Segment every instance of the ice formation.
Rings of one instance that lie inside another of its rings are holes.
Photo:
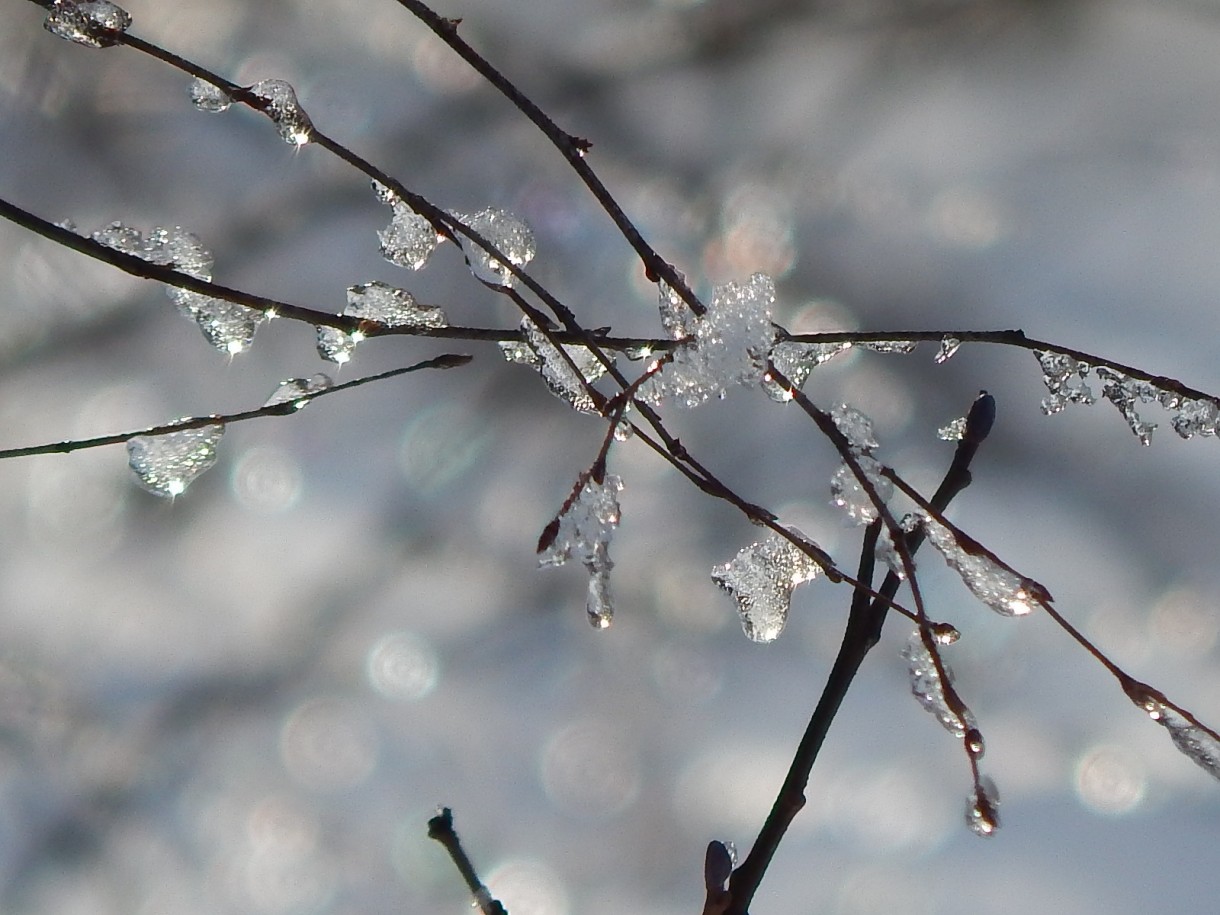
[[[43,23],[47,31],[61,38],[89,47],[100,48],[114,45],[116,41],[112,33],[124,33],[130,26],[132,18],[124,9],[107,0],[87,0],[83,3],[72,0],[54,0]]]
[[[250,87],[250,93],[267,102],[264,111],[276,126],[281,138],[286,142],[298,148],[310,142],[313,126],[308,116],[299,104],[294,89],[288,82],[278,79],[264,79]]]
[[[99,243],[158,265],[167,266],[198,279],[211,280],[214,257],[196,236],[179,227],[170,229],[156,227],[145,236],[138,230],[118,221],[91,234],[92,238]],[[266,316],[258,310],[172,285],[166,285],[166,291],[181,313],[195,321],[209,343],[222,352],[232,355],[248,349],[260,324],[266,320]]]
[[[999,564],[984,552],[964,547],[950,529],[929,516],[923,516],[922,521],[928,539],[976,597],[999,614],[1006,616],[1023,616],[1029,614],[1037,602],[1037,597],[1025,579]]]
[[[969,828],[980,837],[989,838],[995,835],[1000,825],[998,813],[999,799],[998,789],[989,777],[981,777],[977,786],[967,800],[966,819]]]
[[[217,423],[198,428],[167,432],[156,435],[135,436],[127,442],[129,464],[143,487],[154,494],[165,497],[172,497],[182,494],[195,479],[215,464],[217,457],[216,448],[224,433],[224,424]]]
[[[802,388],[814,368],[830,360],[851,348],[852,344],[847,341],[824,343],[803,343],[791,341],[780,341],[772,347],[769,358],[775,369],[798,389]],[[778,384],[768,372],[762,379],[763,388],[771,399],[778,402],[786,402],[794,398],[791,390]]]
[[[756,273],[745,284],[731,283],[715,287],[705,315],[697,316],[667,287],[661,287],[660,310],[664,327],[682,343],[674,349],[672,359],[642,385],[639,392],[641,399],[654,404],[673,398],[692,408],[713,397],[724,397],[730,386],[762,383],[775,335],[770,312],[775,296],[774,283],[766,274]]]
[[[528,365],[539,371],[551,392],[578,411],[589,413],[597,412],[595,403],[587,388],[587,384],[595,381],[606,373],[606,367],[589,348],[578,344],[561,344],[563,355],[560,350],[527,315],[522,321],[520,327],[525,337],[525,341],[507,341],[499,344],[506,361]]]
[[[441,328],[448,325],[447,317],[439,307],[419,304],[408,291],[376,281],[351,287],[347,291],[347,305],[341,314],[389,327]],[[316,326],[318,352],[323,358],[340,365],[349,362],[357,344],[365,338],[365,334],[358,330],[352,333],[328,326]]]
[[[471,216],[455,214],[458,219],[492,245],[515,267],[523,267],[533,259],[536,253],[536,244],[533,232],[524,221],[502,209],[486,208]],[[481,280],[496,285],[510,287],[516,283],[510,268],[471,238],[465,245],[465,252],[473,274]]]
[[[757,642],[769,642],[777,638],[787,622],[793,591],[797,585],[813,580],[821,570],[817,563],[790,541],[777,534],[767,539],[754,543],[740,551],[732,561],[712,569],[711,577],[720,587],[733,596],[738,605],[743,629],[747,637]]]
[[[871,454],[880,445],[873,434],[871,420],[860,411],[846,404],[840,404],[831,411],[831,417],[847,442],[857,465],[883,506],[893,494],[893,483],[883,475],[884,466]],[[848,463],[843,462],[831,479],[831,501],[858,524],[870,523],[879,517],[879,506]]]
[[[919,630],[914,630],[902,651],[902,656],[907,662],[912,693],[922,706],[937,719],[944,728],[957,738],[962,738],[975,727],[973,716],[966,710],[960,718],[950,707],[945,697],[945,685]],[[951,671],[942,663],[946,677],[952,682]]]
[[[308,378],[293,378],[282,382],[264,404],[263,407],[272,407],[280,404],[291,403],[295,411],[304,407],[313,396],[330,388],[333,384],[332,378],[323,373],[318,373]]]
[[[218,113],[226,111],[232,105],[232,98],[226,91],[206,80],[197,77],[190,82],[189,93],[192,104],[199,110],[211,113]]]
[[[1153,690],[1140,684],[1127,690],[1133,701],[1155,721],[1166,729],[1178,750],[1215,778],[1220,779],[1220,742],[1215,734],[1187,719],[1166,702]]]
[[[594,628],[605,629],[612,623],[613,611],[608,576],[613,566],[609,553],[609,543],[622,515],[617,495],[622,489],[622,481],[617,475],[606,474],[601,484],[590,476],[586,477],[555,520],[548,526],[539,542],[539,564],[544,567],[562,565],[576,557],[590,574],[586,607],[589,619]]]

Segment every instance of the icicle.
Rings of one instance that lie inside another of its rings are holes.
[[[813,580],[821,570],[815,562],[787,539],[775,535],[768,539],[757,542],[741,550],[732,561],[713,568],[711,578],[737,601],[744,631],[747,637],[757,642],[773,641],[784,628],[789,613],[792,594],[797,585]],[[793,530],[794,534],[803,537],[799,531]]]
[[[689,322],[693,332],[673,351],[673,359],[640,387],[640,398],[656,405],[666,398],[675,398],[693,408],[712,397],[724,397],[729,386],[760,383],[764,378],[767,357],[776,336],[771,321],[770,308],[774,301],[774,284],[770,277],[758,272],[745,284],[731,283],[715,287],[707,313]]]
[[[278,79],[264,79],[250,87],[251,93],[267,103],[264,112],[275,124],[282,139],[293,146],[300,147],[309,143],[313,128],[309,117],[299,105],[294,89],[288,82]]]
[[[1103,383],[1103,396],[1117,408],[1127,422],[1130,429],[1145,447],[1150,444],[1152,432],[1156,429],[1156,424],[1144,421],[1134,407],[1137,402],[1147,403],[1158,399],[1159,395],[1156,389],[1146,382],[1137,380],[1103,366],[1097,368],[1097,376]]]
[[[1165,727],[1178,750],[1215,778],[1220,779],[1220,741],[1214,733],[1190,721],[1170,706],[1158,692],[1143,684],[1135,683],[1125,689],[1134,703],[1149,715],[1152,720]]]
[[[210,113],[220,113],[226,111],[232,104],[232,98],[226,91],[202,78],[194,78],[189,87],[190,100],[196,109]]]
[[[889,340],[876,341],[866,342],[857,344],[863,348],[879,353],[888,354],[908,354],[915,350],[919,341]]]
[[[923,523],[928,539],[941,554],[949,566],[955,570],[972,593],[980,600],[998,613],[1005,616],[1024,616],[1031,612],[1036,602],[1036,597],[1022,577],[1001,566],[984,553],[968,551],[960,544],[951,530],[931,517],[923,516]]]
[[[770,363],[798,389],[802,387],[814,368],[828,361],[851,348],[852,344],[848,341],[809,344],[789,341],[781,341],[773,346],[769,355]],[[762,386],[770,398],[777,402],[787,402],[793,398],[792,392],[776,383],[768,373],[762,378]]]
[[[578,492],[574,492],[559,514],[545,529],[538,546],[539,565],[545,567],[562,565],[574,557],[580,560],[590,575],[587,605],[588,617],[594,628],[607,629],[612,622],[613,610],[609,586],[609,574],[613,566],[609,553],[609,542],[622,517],[617,494],[622,490],[622,481],[617,475],[606,474],[601,484],[590,477],[585,479]]]
[[[44,28],[56,36],[88,47],[99,48],[112,46],[118,42],[115,35],[125,32],[130,26],[132,18],[124,9],[106,0],[91,0],[77,3],[72,0],[54,0],[44,21]]]
[[[966,821],[970,829],[977,835],[984,838],[989,838],[995,835],[1000,826],[998,811],[999,801],[998,789],[990,778],[984,776],[979,779],[976,788],[967,799]]]
[[[565,344],[561,347],[575,365],[575,369],[531,319],[527,315],[519,325],[525,337],[525,342],[511,341],[501,342],[499,346],[507,361],[529,365],[539,371],[551,392],[577,410],[586,413],[597,413],[595,403],[586,386],[604,375],[608,369],[587,347],[575,344]]]
[[[944,336],[940,342],[940,348],[934,359],[935,364],[943,364],[953,357],[958,350],[962,341],[958,338],[951,336]]]
[[[936,718],[944,728],[957,738],[963,738],[968,731],[975,728],[973,716],[966,710],[960,718],[946,702],[944,685],[931,655],[923,641],[919,630],[915,630],[909,637],[901,655],[907,662],[912,693],[924,708]],[[951,671],[945,665],[945,674],[951,684],[952,680]]]
[[[347,304],[342,315],[361,319],[387,327],[443,328],[449,321],[440,307],[420,305],[408,291],[376,281],[351,287],[347,291]],[[328,326],[316,326],[317,350],[323,358],[340,365],[349,362],[357,344],[365,339],[365,333],[359,330],[350,333]]]
[[[1092,390],[1082,380],[1090,373],[1091,367],[1088,363],[1080,362],[1069,356],[1048,351],[1037,351],[1036,355],[1043,373],[1043,382],[1051,394],[1041,402],[1041,408],[1044,414],[1051,415],[1061,412],[1069,403],[1092,404],[1095,400]]]
[[[505,210],[486,208],[471,216],[456,214],[458,219],[499,250],[513,266],[521,267],[529,263],[536,255],[536,243],[532,230],[525,222]],[[464,249],[473,274],[481,280],[496,285],[510,287],[515,284],[515,279],[510,270],[495,257],[473,241],[468,241]]]
[[[263,406],[270,407],[280,404],[291,403],[294,410],[300,410],[317,394],[330,388],[333,384],[332,378],[323,373],[318,373],[309,378],[295,378],[286,380],[280,384]]]
[[[214,465],[217,459],[216,448],[224,433],[224,424],[218,423],[199,428],[175,431],[154,435],[134,437],[127,442],[130,468],[136,473],[141,485],[150,492],[163,497],[172,497],[182,494],[195,479]]]

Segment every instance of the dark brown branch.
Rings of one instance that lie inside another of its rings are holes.
[[[453,826],[453,817],[452,810],[446,807],[428,821],[428,836],[442,845],[446,850],[474,898],[474,903],[483,915],[508,915],[507,910],[490,892],[480,879],[473,865],[465,851]]]

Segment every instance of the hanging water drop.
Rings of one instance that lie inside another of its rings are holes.
[[[224,433],[224,424],[216,423],[199,428],[187,429],[152,435],[135,436],[127,442],[129,464],[143,487],[156,495],[171,498],[181,494],[199,476],[214,465],[217,459],[216,449]]]
[[[609,552],[609,542],[622,517],[617,494],[622,490],[621,477],[607,473],[600,484],[590,475],[583,477],[557,517],[548,525],[539,541],[539,565],[545,567],[562,565],[575,557],[581,561],[590,575],[586,606],[589,622],[597,629],[607,629],[612,622],[613,610],[609,584],[609,574],[613,567]]]
[[[981,837],[988,838],[993,837],[1000,827],[1000,822],[998,813],[999,799],[998,789],[990,778],[983,776],[979,780],[974,790],[967,800],[966,821],[972,832]]]

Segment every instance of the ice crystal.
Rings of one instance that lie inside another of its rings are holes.
[[[550,341],[545,333],[528,316],[522,319],[520,326],[525,338],[524,342],[508,341],[499,344],[506,361],[528,365],[539,371],[551,392],[578,411],[589,413],[597,413],[595,403],[586,386],[603,376],[607,369],[588,347],[575,344],[562,344],[562,350]]]
[[[167,432],[156,435],[135,436],[127,442],[130,468],[135,472],[141,485],[150,492],[163,497],[172,497],[182,494],[195,479],[216,463],[216,448],[224,433],[224,424],[217,423],[198,428]]]
[[[959,542],[953,531],[929,516],[923,516],[922,521],[928,539],[976,597],[999,614],[1006,616],[1024,616],[1031,612],[1036,602],[1032,587],[1025,579],[1000,565],[977,545],[967,539],[968,549]]]
[[[813,369],[851,348],[852,344],[848,341],[825,343],[803,343],[791,341],[782,341],[775,344],[769,355],[770,362],[795,388],[801,389]],[[762,386],[771,399],[778,402],[787,402],[793,398],[792,391],[778,384],[768,372],[762,379]]]
[[[873,498],[860,482],[850,466],[844,462],[831,479],[832,504],[844,510],[851,519],[859,524],[867,524],[879,518],[879,509]],[[893,494],[893,483],[882,475],[883,464],[867,454],[856,457],[856,462],[873,487],[880,502],[884,505]]]
[[[789,613],[792,594],[797,585],[813,580],[821,572],[818,564],[787,539],[776,535],[742,549],[732,561],[713,568],[711,578],[737,601],[745,636],[757,642],[769,642],[775,639],[784,628]]]
[[[287,403],[293,404],[293,410],[300,410],[316,395],[330,388],[333,384],[332,378],[323,373],[318,373],[308,378],[293,378],[282,382],[264,404],[265,408]]]
[[[195,235],[179,227],[169,228],[155,227],[145,236],[138,230],[118,221],[92,233],[92,238],[99,243],[158,265],[167,266],[198,279],[211,280],[214,257]],[[209,343],[222,352],[232,355],[248,349],[259,326],[267,318],[261,311],[172,285],[166,285],[166,292],[181,313],[195,321]]]
[[[993,837],[1000,827],[998,811],[999,801],[998,789],[990,778],[983,776],[967,800],[966,821],[970,829],[978,836],[988,838]]]
[[[880,340],[878,341],[864,342],[859,344],[862,348],[885,354],[910,354],[918,345],[918,341],[892,340]]]
[[[308,116],[300,106],[293,88],[288,82],[278,79],[264,79],[250,87],[251,93],[265,102],[264,112],[275,124],[282,139],[293,146],[299,147],[307,144],[310,140],[313,129],[312,124]]]
[[[966,431],[967,421],[967,417],[960,417],[943,427],[937,429],[937,437],[944,441],[960,441],[963,437]]]
[[[601,483],[588,476],[543,533],[538,549],[540,566],[559,566],[576,557],[584,565],[590,576],[586,608],[590,622],[595,628],[604,629],[612,623],[613,609],[609,588],[609,574],[613,566],[609,553],[610,540],[619,523],[621,514],[618,495],[622,488],[621,478],[607,473]]]
[[[1175,411],[1171,421],[1172,428],[1182,439],[1188,439],[1195,435],[1209,436],[1216,435],[1220,424],[1220,413],[1215,402],[1205,399],[1178,399],[1171,408]]]
[[[381,254],[391,263],[413,270],[421,269],[437,246],[445,239],[422,214],[418,213],[391,188],[374,179],[372,186],[378,201],[392,208],[393,213],[390,224],[378,232]]]
[[[1156,429],[1156,423],[1143,421],[1136,408],[1137,403],[1149,403],[1159,399],[1159,392],[1149,383],[1132,378],[1103,366],[1097,368],[1097,376],[1103,385],[1102,393],[1119,411],[1127,422],[1130,429],[1145,447],[1150,444],[1152,432]]]
[[[1047,351],[1037,351],[1036,355],[1043,373],[1043,381],[1049,392],[1049,396],[1043,399],[1040,407],[1045,415],[1053,415],[1062,411],[1069,403],[1092,404],[1095,398],[1090,388],[1083,380],[1092,369],[1088,363],[1079,361],[1068,355]]]
[[[193,79],[189,87],[189,94],[192,103],[198,110],[211,113],[218,113],[226,111],[232,105],[232,98],[227,92],[207,80],[198,77]]]
[[[944,336],[940,342],[940,347],[934,359],[935,364],[942,364],[946,362],[955,355],[960,346],[962,341],[958,338],[951,336]]]
[[[522,267],[530,262],[536,254],[536,243],[532,230],[525,222],[505,210],[486,208],[471,216],[456,214],[457,218],[498,250],[512,266]],[[515,279],[510,268],[472,239],[465,244],[465,252],[473,274],[481,280],[495,285],[510,287],[514,285]]]
[[[111,46],[117,43],[115,35],[126,31],[132,22],[131,16],[122,8],[107,0],[88,0],[82,3],[71,0],[54,0],[44,21],[44,29],[59,37],[88,47],[99,48]]]
[[[705,314],[689,321],[691,331],[673,351],[672,359],[640,387],[640,395],[645,401],[656,404],[667,398],[677,399],[688,407],[694,407],[714,396],[724,397],[729,386],[754,384],[763,381],[768,354],[774,341],[775,332],[771,322],[770,307],[774,301],[774,283],[766,274],[756,273],[745,284],[731,283],[715,287],[711,302]]]
[[[853,452],[859,454],[867,454],[878,448],[879,444],[874,435],[871,419],[862,412],[848,404],[842,403],[832,409],[831,417],[839,431],[847,440]]]
[[[695,335],[698,325],[697,316],[677,291],[662,281],[658,283],[658,305],[662,326],[672,340],[682,340]]]
[[[967,709],[960,716],[951,709],[945,697],[945,684],[925,643],[919,630],[914,630],[900,654],[907,662],[912,693],[922,706],[938,720],[941,725],[955,737],[962,738],[976,726],[973,717]],[[952,674],[948,667],[942,663],[946,678],[951,685]]]
[[[350,287],[347,291],[347,305],[341,314],[387,327],[441,328],[448,325],[447,317],[439,307],[419,304],[409,292],[378,281]],[[323,358],[340,365],[349,361],[356,346],[367,334],[359,329],[351,333],[329,326],[317,326],[317,350]]]
[[[1192,722],[1167,703],[1159,693],[1142,684],[1135,684],[1127,689],[1129,697],[1156,722],[1165,727],[1178,750],[1215,778],[1220,779],[1220,741],[1214,733]]]

